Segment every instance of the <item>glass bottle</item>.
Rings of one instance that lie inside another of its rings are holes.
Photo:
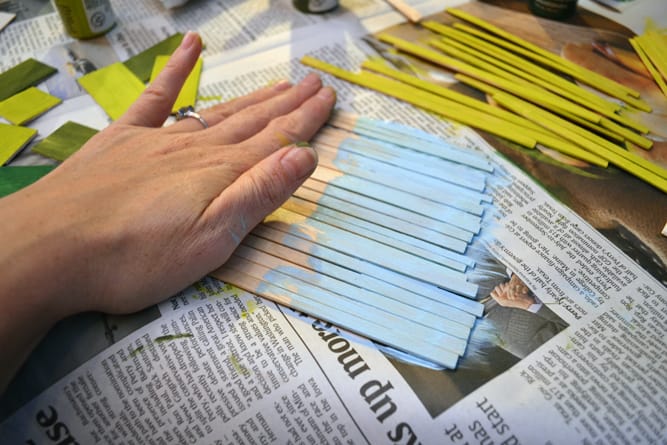
[[[55,0],[55,5],[63,22],[66,32],[71,36],[78,39],[90,39],[104,34],[110,30],[115,24],[115,16],[111,7],[109,0]]]
[[[565,19],[571,16],[575,13],[577,6],[577,0],[529,0],[529,6],[532,13],[539,16],[551,19]]]

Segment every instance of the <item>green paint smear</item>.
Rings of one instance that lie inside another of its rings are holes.
[[[212,95],[210,96],[198,96],[197,99],[199,101],[222,101],[222,96],[220,95]]]
[[[144,351],[144,346],[140,346],[130,352],[130,356],[134,356]]]
[[[155,344],[156,343],[159,343],[171,341],[184,338],[190,338],[194,336],[190,333],[183,333],[179,334],[170,334],[157,337],[153,340]]]
[[[141,81],[145,83],[149,81],[156,57],[160,55],[171,55],[180,44],[184,36],[182,33],[177,33],[143,51],[124,62],[124,65],[138,77]]]
[[[68,121],[32,148],[32,151],[58,161],[63,161],[79,149],[94,135],[98,132],[97,130],[74,122]]]
[[[42,165],[38,166],[10,166],[0,167],[0,197],[6,196],[23,188],[31,184],[54,169],[54,166],[46,165]]]

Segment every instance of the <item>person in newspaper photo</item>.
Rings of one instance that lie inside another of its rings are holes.
[[[0,297],[3,309],[0,315],[0,388],[4,389],[28,355],[53,325],[69,315],[93,310],[116,314],[134,312],[165,299],[222,265],[249,231],[280,204],[314,171],[318,156],[306,143],[326,121],[337,98],[331,87],[324,87],[317,74],[309,74],[296,85],[283,81],[163,127],[181,86],[203,50],[199,35],[189,31],[161,74],[123,116],[98,134],[60,166],[34,184],[0,200],[0,218],[4,223],[0,236]]]

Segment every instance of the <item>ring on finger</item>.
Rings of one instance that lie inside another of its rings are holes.
[[[209,126],[205,119],[198,113],[194,111],[194,107],[190,105],[191,106],[182,107],[178,110],[175,117],[178,122],[186,118],[193,118],[199,121],[205,129],[210,127]]]

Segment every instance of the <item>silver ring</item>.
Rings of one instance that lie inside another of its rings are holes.
[[[194,106],[187,106],[179,109],[177,112],[175,117],[177,121],[182,120],[186,118],[193,118],[199,121],[205,129],[210,127],[209,126],[202,116],[198,113],[194,111]]]

